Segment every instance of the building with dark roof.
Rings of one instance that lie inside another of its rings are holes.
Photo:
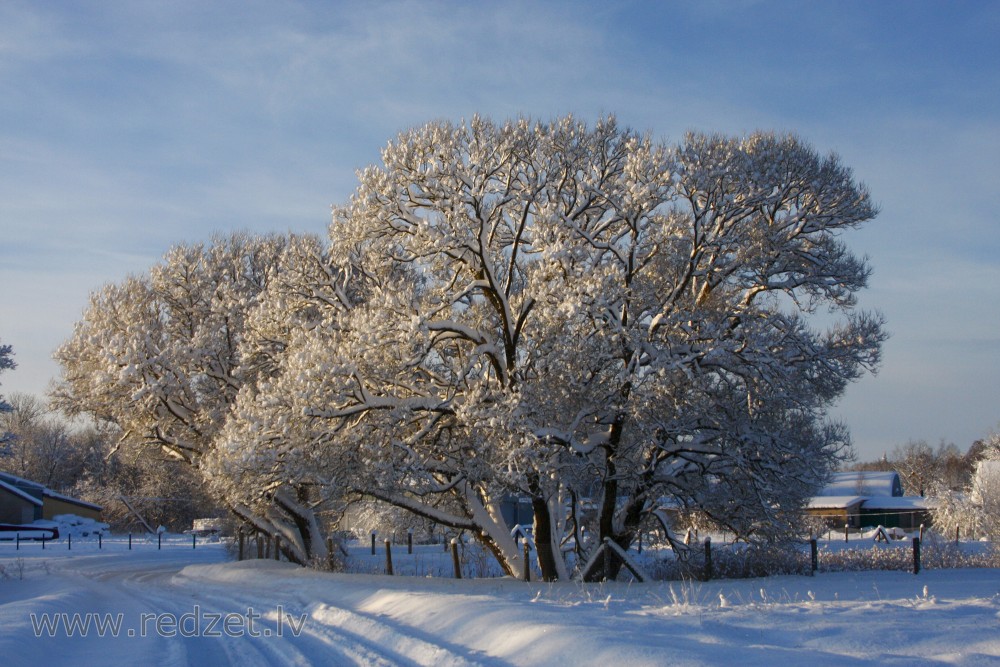
[[[50,520],[59,515],[70,514],[101,521],[103,508],[98,505],[58,493],[38,483],[4,472],[0,471],[0,523],[24,524],[43,519]]]

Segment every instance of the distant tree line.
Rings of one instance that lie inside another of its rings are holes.
[[[212,515],[219,512],[190,467],[164,457],[137,454],[117,446],[122,434],[108,423],[94,422],[82,427],[75,427],[51,411],[45,402],[30,394],[14,393],[7,400],[8,409],[0,412],[0,433],[6,434],[0,450],[0,470],[42,484],[55,491],[101,505],[104,509],[103,518],[116,530],[139,530],[142,526],[138,516],[155,528],[160,525],[177,531],[190,528],[193,518]]]
[[[956,444],[942,440],[936,447],[923,440],[911,440],[895,446],[891,452],[876,460],[854,463],[848,469],[859,471],[896,471],[900,476],[905,496],[937,496],[944,492],[956,492],[967,488],[972,481],[978,462],[988,457],[990,437],[976,440],[964,454]]]

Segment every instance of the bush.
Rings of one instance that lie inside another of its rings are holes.
[[[811,567],[808,543],[777,545],[752,545],[740,544],[712,546],[712,579],[750,578],[783,575],[809,575]],[[862,542],[851,548],[839,548],[821,547],[818,554],[818,571],[823,572],[841,572],[881,570],[913,571],[913,553],[910,540],[887,544],[873,543],[869,546]],[[1000,568],[1000,546],[994,543],[956,543],[927,532],[927,537],[921,546],[921,569]],[[654,579],[667,581],[704,579],[706,570],[705,553],[703,545],[693,545],[687,553],[645,563],[646,570]]]

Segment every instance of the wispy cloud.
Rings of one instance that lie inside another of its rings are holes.
[[[44,357],[68,334],[93,288],[150,266],[170,245],[236,229],[324,232],[331,204],[344,202],[355,186],[354,170],[376,161],[381,147],[400,130],[440,117],[455,120],[479,113],[495,117],[617,114],[623,123],[675,140],[688,129],[740,133],[760,128],[797,131],[824,151],[837,150],[883,206],[880,218],[848,239],[850,246],[870,255],[876,272],[861,305],[885,311],[892,331],[882,374],[851,389],[844,403],[860,445],[883,446],[893,438],[948,436],[963,446],[1000,418],[984,397],[995,396],[1000,360],[992,350],[998,307],[1000,230],[994,223],[1000,130],[999,6],[992,3],[854,2],[832,4],[788,2],[368,2],[187,2],[70,3],[0,2],[0,277],[9,296],[0,307],[0,338],[15,345],[22,368],[3,376],[4,391],[41,391],[55,369]]]

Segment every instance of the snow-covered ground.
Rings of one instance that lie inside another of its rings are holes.
[[[392,577],[370,574],[327,574],[268,560],[231,562],[223,545],[203,543],[191,550],[190,538],[175,538],[157,550],[156,541],[137,541],[131,552],[122,540],[105,540],[100,552],[92,541],[49,544],[0,545],[0,659],[3,665],[224,665],[318,664],[329,665],[603,665],[804,664],[831,665],[940,663],[973,665],[1000,664],[1000,570],[982,569],[844,573],[698,583],[625,584],[527,583],[506,579],[455,580],[443,577]],[[430,571],[431,555],[424,548],[409,557],[404,546],[393,552],[399,567],[411,567],[421,558]]]

